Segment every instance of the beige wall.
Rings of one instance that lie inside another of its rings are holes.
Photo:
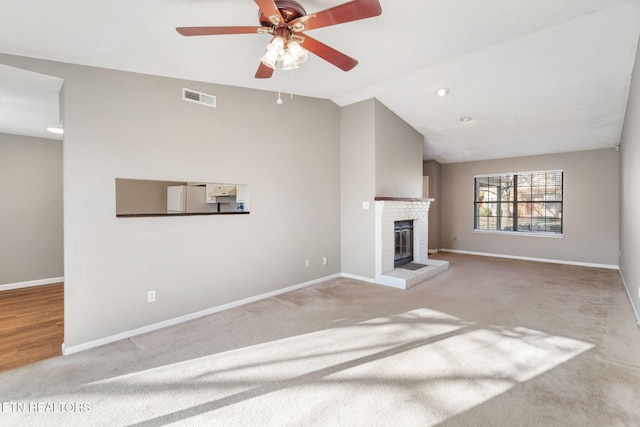
[[[422,197],[422,136],[394,113],[377,100],[371,99],[341,108],[341,224],[342,272],[368,279],[375,278],[375,257],[374,200],[375,196],[386,197]],[[370,209],[363,209],[363,202],[369,202]]]
[[[186,185],[187,182],[165,181],[134,180],[123,178],[115,178],[116,194],[116,214],[151,214],[166,213],[167,209],[167,187],[173,185]]]
[[[63,274],[63,244],[62,141],[14,135],[0,134],[0,184],[2,188],[0,200],[0,285],[14,285],[18,283],[62,278]]]
[[[374,231],[375,163],[375,100],[368,100],[341,108],[341,135],[341,195],[341,264],[343,272],[357,276],[373,278],[375,274]],[[363,209],[363,202],[368,202],[370,209]]]
[[[640,260],[640,124],[640,47],[639,47],[632,79],[620,147],[621,163],[620,246],[620,270],[640,323]]]
[[[591,264],[614,267],[618,265],[618,254],[619,153],[612,148],[606,149],[569,153],[442,165],[442,219],[441,240],[442,248],[454,250]],[[473,203],[474,186],[473,177],[477,175],[524,171],[546,170],[559,169],[564,170],[564,204],[563,208],[564,234],[562,238],[535,237],[515,235],[478,233],[473,231]]]
[[[273,93],[1,55],[0,63],[60,77],[65,81],[64,219],[65,257],[65,346],[73,347],[213,307],[296,285],[340,272],[340,108],[329,101],[296,96],[278,107]],[[115,177],[138,179],[246,183],[251,189],[251,214],[244,215],[144,218],[115,218]],[[218,108],[213,109],[180,100],[182,86],[216,95]],[[157,290],[157,303],[146,302],[148,290]],[[329,266],[322,267],[322,255],[328,256]],[[297,133],[287,136],[293,122]]]
[[[375,189],[377,197],[399,197],[422,198],[422,174],[423,136],[380,102],[375,100]]]
[[[435,200],[430,204],[429,215],[428,248],[432,251],[438,251],[441,247],[440,241],[441,219],[441,207],[442,203],[441,198],[441,164],[434,160],[430,160],[423,163],[423,176],[429,177],[429,197]]]

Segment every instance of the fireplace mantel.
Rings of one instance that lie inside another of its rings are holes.
[[[431,202],[435,200],[431,198],[413,198],[393,197],[375,197],[374,200],[377,201],[389,201],[410,202]]]

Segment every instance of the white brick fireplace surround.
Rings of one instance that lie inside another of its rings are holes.
[[[449,267],[449,262],[428,259],[428,214],[430,203],[435,199],[375,197],[375,279],[376,283],[402,289],[406,289],[433,276]],[[408,270],[394,267],[395,240],[394,235],[394,222],[405,220],[413,220],[413,230],[414,236],[413,243],[413,262],[426,266],[417,270]]]

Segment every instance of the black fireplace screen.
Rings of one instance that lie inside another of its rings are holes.
[[[413,261],[413,220],[407,220],[403,221],[396,221],[394,224],[395,243],[394,266],[396,267]]]

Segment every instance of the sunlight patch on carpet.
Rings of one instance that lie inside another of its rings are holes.
[[[84,385],[77,393],[94,402],[90,416],[102,416],[117,407],[117,418],[129,422],[169,423],[178,422],[229,425],[281,425],[301,423],[313,426],[312,419],[320,425],[339,425],[344,416],[353,419],[360,412],[366,420],[378,416],[382,424],[409,425],[419,419],[422,425],[433,425],[482,403],[569,360],[593,346],[587,343],[521,327],[506,328],[474,324],[444,313],[426,309],[422,309],[342,327],[337,327],[120,376]],[[155,405],[159,401],[172,401],[171,407]]]

